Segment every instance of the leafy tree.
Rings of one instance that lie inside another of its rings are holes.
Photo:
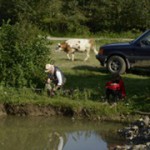
[[[26,20],[30,23],[35,25],[42,30],[54,35],[75,34],[85,34],[91,32],[95,34],[102,31],[116,31],[114,32],[126,31],[134,29],[139,30],[144,30],[150,27],[150,22],[150,0],[128,0],[124,1],[116,0],[101,0],[97,1],[93,0],[38,0],[0,0],[0,25],[2,24],[2,20],[6,21],[10,18],[12,24]]]
[[[0,31],[0,60],[1,58],[0,69],[1,73],[0,78],[0,82],[6,86],[12,86],[19,87],[35,85],[37,86],[42,85],[44,78],[43,73],[45,64],[50,61],[50,54],[49,50],[46,45],[47,44],[45,39],[43,38],[39,38],[38,33],[39,33],[38,29],[31,24],[29,24],[25,22],[22,23],[24,24],[18,23],[13,26],[9,24],[9,22],[5,23],[3,23],[3,24]]]
[[[124,31],[125,30],[130,30],[135,29],[144,30],[150,26],[150,22],[148,18],[150,18],[150,1],[148,0],[143,0],[139,1],[133,0],[127,0],[123,2],[121,14],[120,23]]]
[[[109,29],[111,24],[110,19],[110,15],[109,17],[110,13],[106,11],[110,10],[108,8],[110,3],[109,0],[107,1],[101,0],[97,1],[91,0],[92,1],[88,1],[87,5],[85,6],[84,7],[86,13],[85,14],[88,19],[87,24],[85,24],[89,27],[90,31],[96,33],[100,31],[107,30]]]

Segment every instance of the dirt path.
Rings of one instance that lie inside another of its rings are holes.
[[[126,41],[130,41],[134,39],[126,38],[111,38],[101,37],[99,38],[91,38],[94,39],[97,41],[104,40],[115,40]],[[53,41],[62,41],[70,39],[74,39],[76,38],[64,37],[66,38],[62,37],[55,37],[47,36],[47,39]]]

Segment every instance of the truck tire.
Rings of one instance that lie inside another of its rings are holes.
[[[108,59],[107,64],[107,68],[109,71],[110,72],[114,74],[114,73],[121,74],[125,73],[126,71],[126,65],[125,61],[122,57],[114,55],[115,56],[112,56]]]

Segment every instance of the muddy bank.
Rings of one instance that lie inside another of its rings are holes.
[[[123,114],[116,116],[117,115],[111,116],[105,116],[101,115],[91,114],[90,113],[87,109],[83,108],[82,108],[79,110],[75,111],[68,107],[64,107],[58,106],[57,107],[49,105],[33,104],[10,104],[6,103],[8,104],[0,104],[0,116],[14,115],[15,116],[64,116],[81,119],[86,118],[86,119],[95,120],[111,121],[124,122],[131,122],[129,121],[133,120],[133,115],[123,115]],[[134,115],[135,120],[138,116],[134,114]]]
[[[0,116],[7,115],[25,116],[48,116],[61,115],[65,115],[65,109],[61,110],[63,109],[59,108],[60,109],[53,107],[49,105],[45,105],[31,104],[0,104]],[[70,112],[67,113],[70,114]]]
[[[0,104],[0,116],[8,115],[23,116],[58,116],[56,115],[62,116],[75,117],[84,118],[82,117],[90,118],[91,116],[91,115],[88,110],[85,109],[85,108],[75,111],[70,108],[71,107],[57,106],[57,107],[49,105],[33,104],[10,104],[6,103],[8,104]]]

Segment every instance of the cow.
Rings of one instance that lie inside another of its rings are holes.
[[[83,60],[86,61],[89,59],[90,55],[90,51],[93,50],[96,55],[97,53],[96,47],[95,45],[95,41],[91,39],[70,39],[63,42],[64,43],[59,43],[56,49],[56,50],[61,51],[63,51],[67,53],[67,55],[68,59],[74,61],[74,53],[77,52],[86,52],[86,58]]]

